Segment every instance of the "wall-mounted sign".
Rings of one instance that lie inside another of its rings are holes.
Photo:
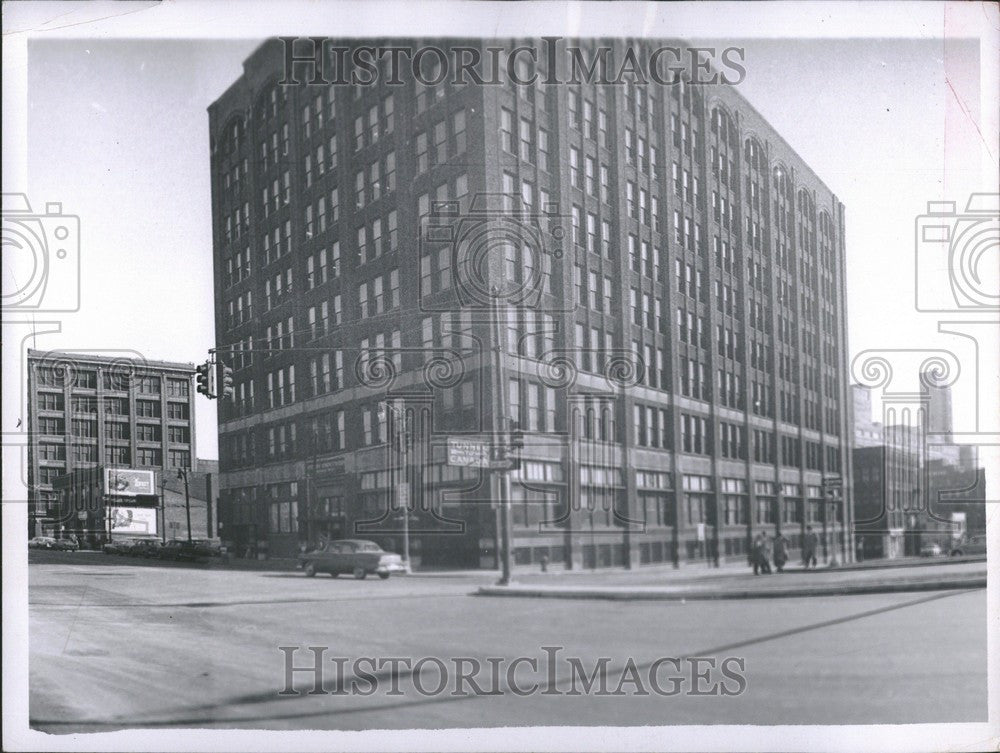
[[[106,495],[123,496],[155,495],[155,484],[154,471],[148,470],[105,468],[104,489]]]
[[[310,472],[315,468],[316,476],[323,475],[337,476],[346,474],[346,459],[342,456],[336,456],[336,457],[318,458],[313,466],[312,460],[306,465]]]
[[[157,510],[153,508],[131,507],[113,507],[108,510],[111,534],[148,535],[157,535]]]

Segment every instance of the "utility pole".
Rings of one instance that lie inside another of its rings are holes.
[[[187,531],[187,538],[188,542],[192,542],[191,518],[188,471],[186,468],[178,468],[178,478],[183,478],[184,482],[186,515]]]
[[[493,415],[493,447],[510,445],[507,429],[506,392],[507,385],[504,373],[502,325],[498,286],[492,286],[494,308],[495,328],[495,342],[494,346],[496,379],[496,385]],[[509,469],[500,469],[495,471],[497,481],[496,485],[499,498],[501,535],[501,576],[496,585],[509,586],[512,581],[512,543]]]
[[[166,529],[167,525],[166,516],[165,489],[165,475],[162,471],[160,474],[160,485],[161,489],[160,502],[160,507],[161,527],[160,532],[161,536],[161,540],[165,545],[166,541]]]

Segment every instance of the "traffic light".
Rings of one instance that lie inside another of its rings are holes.
[[[219,396],[223,398],[232,398],[234,395],[233,372],[232,368],[222,363],[218,363],[218,378]]]
[[[520,468],[521,455],[524,445],[524,434],[521,429],[519,421],[514,420],[510,422],[508,457],[513,463],[512,468]]]
[[[215,375],[212,362],[207,361],[201,364],[196,367],[196,376],[197,392],[205,395],[210,399],[216,398],[215,389]]]

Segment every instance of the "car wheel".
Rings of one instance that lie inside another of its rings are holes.
[[[310,562],[305,565],[304,572],[307,577],[314,577],[317,573],[314,563]]]
[[[964,553],[960,550],[956,550],[951,553],[951,556],[962,556],[963,554]]]
[[[332,578],[336,578],[339,576],[339,572],[333,570],[329,573]]]
[[[356,567],[353,571],[354,578],[360,580],[364,579],[367,575],[367,571],[362,567]]]
[[[385,573],[380,573],[378,574],[380,579],[385,580],[389,579],[390,575],[391,574],[387,572]]]

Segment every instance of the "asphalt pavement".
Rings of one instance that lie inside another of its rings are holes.
[[[469,595],[496,578],[492,572],[358,581],[295,573],[186,568],[74,553],[31,558],[29,569],[30,715],[34,728],[56,733],[150,727],[305,729],[426,728],[521,725],[803,724],[986,721],[986,593],[983,589],[729,601],[635,602],[476,598]],[[588,675],[600,668],[589,688],[577,668]],[[319,652],[321,677],[316,676],[314,647]]]

